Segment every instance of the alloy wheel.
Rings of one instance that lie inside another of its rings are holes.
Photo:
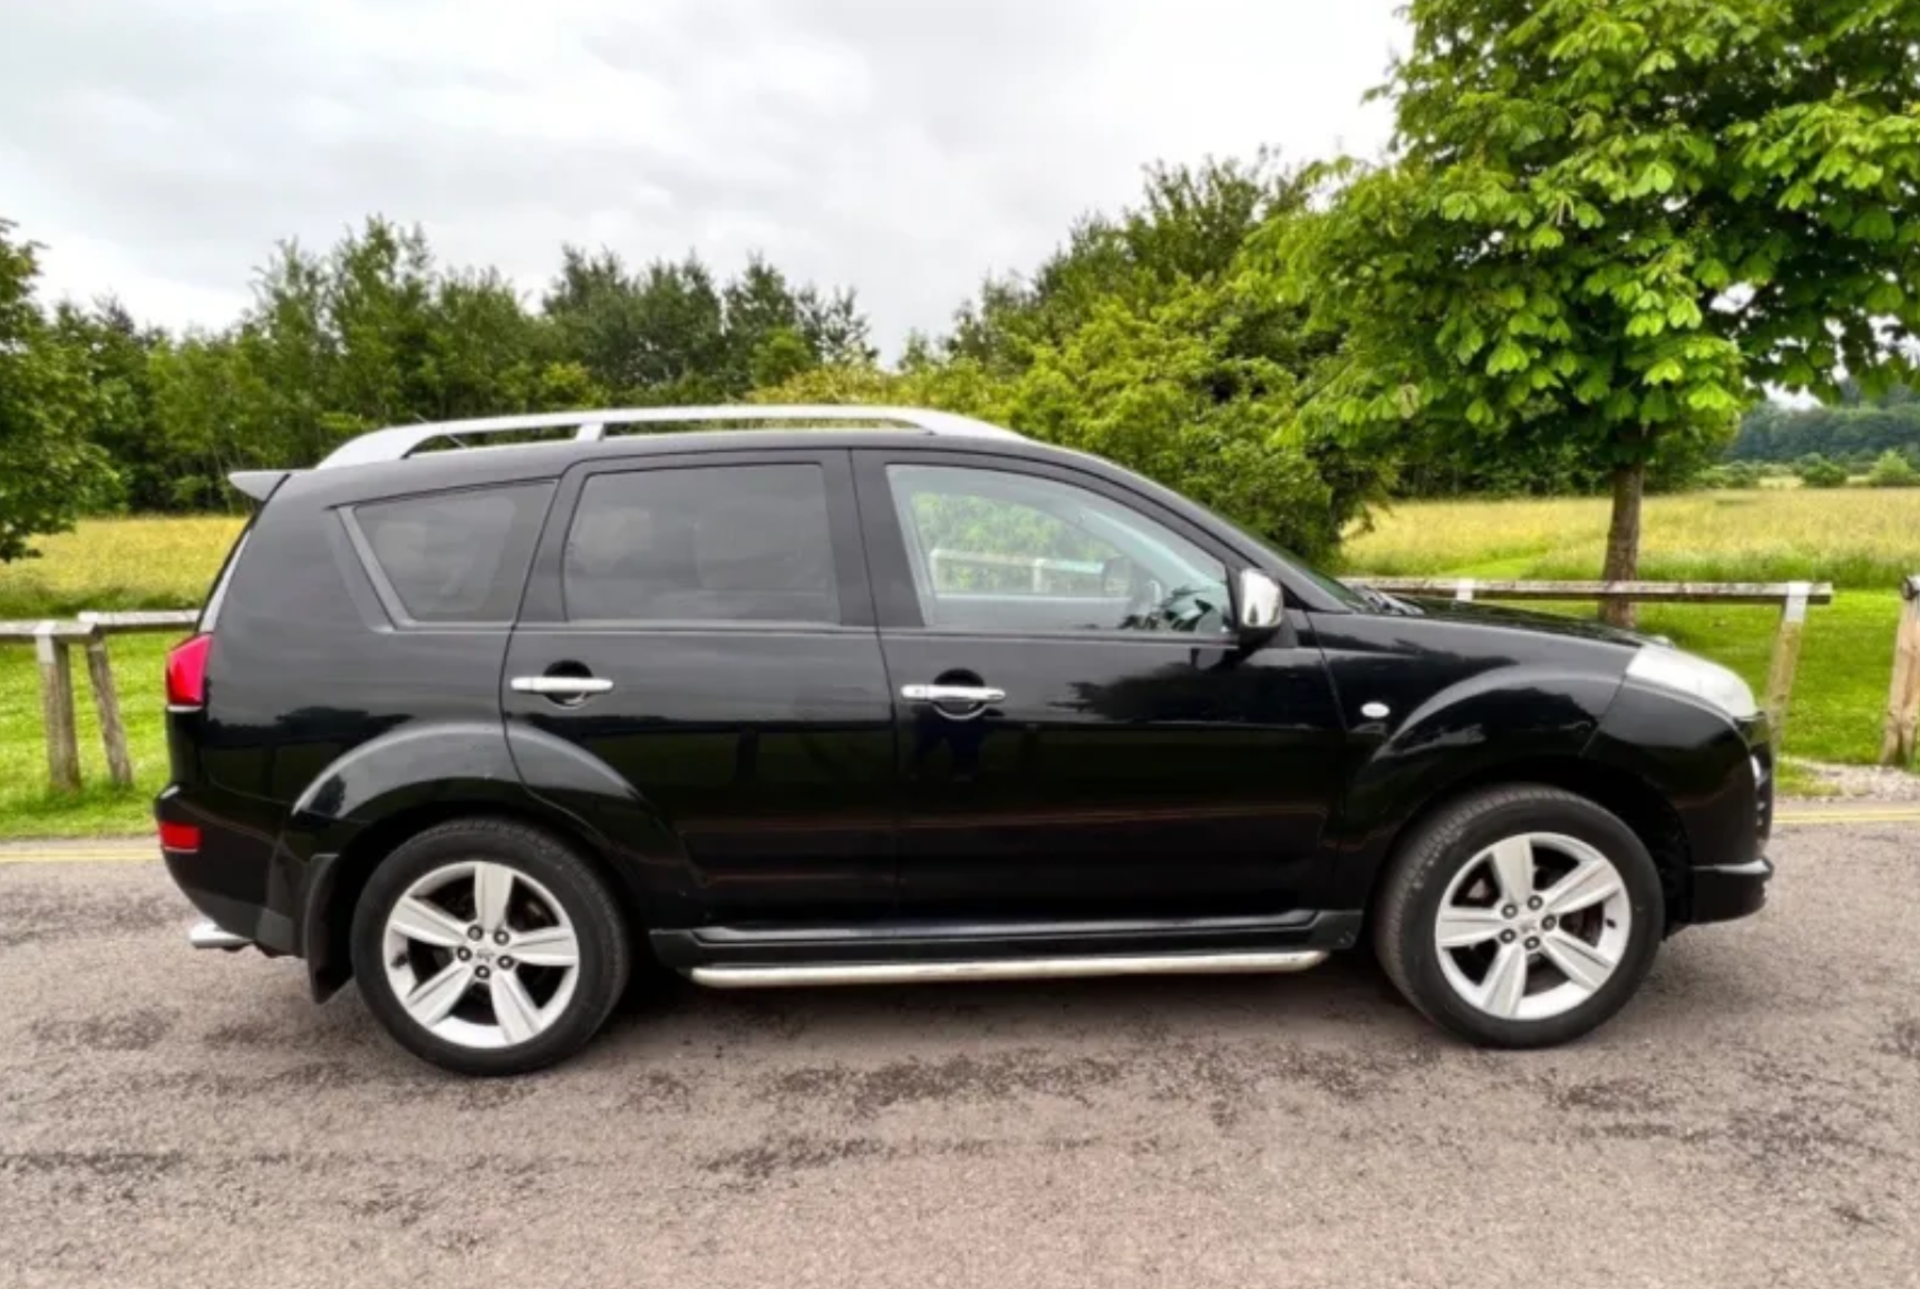
[[[1626,954],[1632,931],[1632,911],[1625,881],[1616,865],[1592,845],[1560,833],[1526,833],[1506,838],[1482,850],[1455,874],[1440,902],[1433,933],[1441,970],[1450,987],[1470,1005],[1501,1020],[1536,1021],[1560,1015],[1588,1001],[1610,980]]]
[[[383,959],[392,993],[413,1021],[442,1040],[468,1048],[500,1048],[528,1042],[547,1030],[565,1012],[579,982],[581,949],[575,927],[558,900],[541,883],[503,863],[465,860],[437,868],[410,885],[388,913],[383,929]]]

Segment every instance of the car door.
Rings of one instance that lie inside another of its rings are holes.
[[[618,776],[643,805],[602,826],[639,854],[650,882],[683,898],[682,916],[712,920],[878,914],[890,904],[894,874],[892,710],[860,549],[846,451],[732,451],[628,459],[577,466],[563,480],[508,653],[504,704],[517,752],[531,731],[567,741]]]
[[[883,652],[897,704],[902,812],[899,897],[902,915],[1077,918],[1198,916],[1289,911],[1308,897],[1320,833],[1338,785],[1344,738],[1325,666],[1299,618],[1261,649],[1241,647],[1228,591],[1238,561],[1226,545],[1137,492],[1075,468],[968,452],[860,449],[855,466]]]

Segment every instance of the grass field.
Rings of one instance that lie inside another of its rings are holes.
[[[75,532],[36,539],[43,557],[0,566],[0,620],[72,615],[87,610],[197,607],[244,520],[234,517],[104,519],[85,522]]]
[[[1698,493],[1648,499],[1643,517],[1641,576],[1647,580],[1702,581],[1828,581],[1845,588],[1889,589],[1920,568],[1920,489],[1859,489],[1828,490],[1778,489]],[[1386,576],[1454,575],[1517,579],[1594,579],[1599,574],[1609,511],[1604,497],[1507,501],[1469,500],[1404,504],[1375,517],[1373,531],[1351,534],[1342,555],[1345,568]]]
[[[1644,576],[1659,580],[1831,580],[1840,588],[1832,605],[1811,609],[1785,746],[1789,755],[1824,761],[1871,763],[1877,754],[1899,602],[1893,588],[1902,575],[1920,570],[1920,490],[1769,490],[1652,499],[1646,513]],[[114,639],[112,650],[139,783],[131,793],[110,791],[81,666],[76,679],[86,790],[74,798],[48,794],[32,649],[0,645],[0,837],[74,835],[145,829],[149,800],[165,777],[160,668],[169,637],[131,636]],[[1388,575],[1455,575],[1521,578],[1595,578],[1607,521],[1603,500],[1560,499],[1543,501],[1418,503],[1397,507],[1350,541],[1344,563],[1348,569]],[[102,520],[40,543],[46,558],[0,567],[0,619],[64,616],[86,609],[190,607],[199,602],[240,525],[236,518]],[[1778,614],[1770,608],[1673,605],[1642,608],[1642,626],[1732,666],[1761,688]],[[1563,611],[1589,613],[1592,606],[1565,606]]]

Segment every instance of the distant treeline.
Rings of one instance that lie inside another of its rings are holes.
[[[1878,396],[1865,396],[1856,384],[1844,383],[1842,401],[1834,405],[1796,408],[1769,401],[1747,413],[1725,457],[1730,461],[1792,463],[1814,455],[1861,469],[1892,449],[1920,464],[1920,393],[1900,385]]]
[[[1281,302],[1269,260],[1248,253],[1255,236],[1306,214],[1308,187],[1300,172],[1263,153],[1252,160],[1150,167],[1136,204],[1083,217],[1031,273],[987,278],[943,334],[910,336],[896,364],[882,366],[852,289],[806,285],[763,258],[727,278],[696,257],[635,263],[612,251],[562,247],[554,278],[531,300],[495,269],[447,266],[421,231],[373,217],[323,252],[283,243],[255,275],[252,303],[226,328],[181,333],[145,324],[116,299],[44,306],[35,297],[35,247],[0,227],[0,560],[21,553],[30,534],[54,530],[79,498],[90,510],[191,511],[239,506],[222,480],[235,469],[309,465],[350,436],[383,425],[542,410],[741,401],[906,402],[980,415],[1046,440],[1112,457],[1225,512],[1273,540],[1312,554],[1331,550],[1344,523],[1392,486],[1393,461],[1301,423],[1301,393],[1339,337],[1307,332],[1303,309]]]

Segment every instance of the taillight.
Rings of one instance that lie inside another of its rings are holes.
[[[167,656],[165,667],[166,702],[171,706],[198,707],[204,705],[207,664],[213,640],[211,635],[203,634],[192,637],[174,648]]]
[[[185,852],[197,852],[201,842],[201,830],[199,825],[164,821],[159,822],[158,828],[160,845],[165,850]]]

